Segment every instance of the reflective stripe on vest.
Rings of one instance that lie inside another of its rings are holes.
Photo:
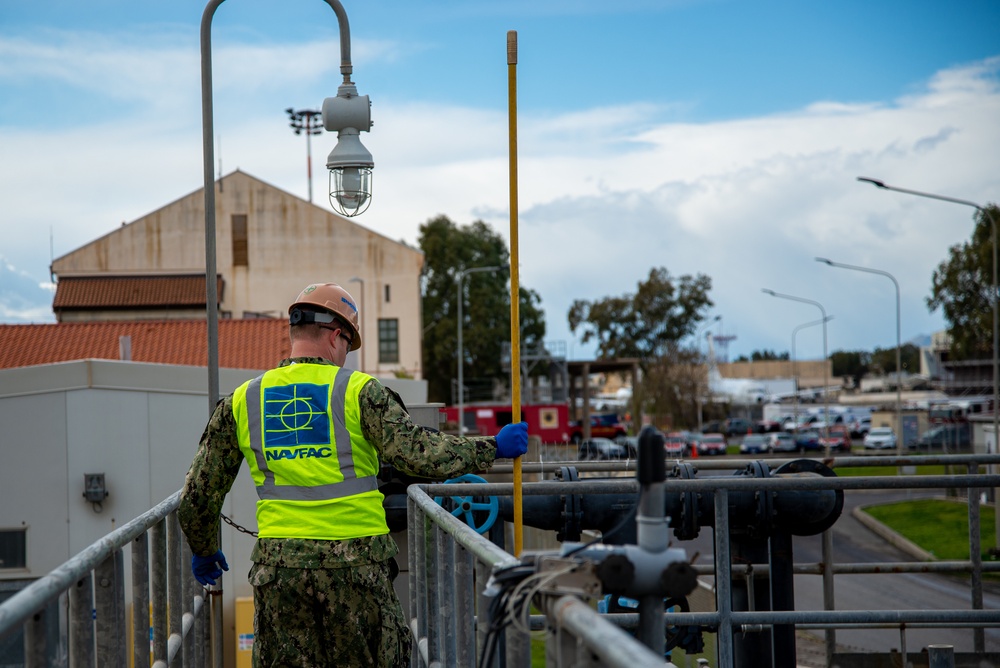
[[[263,474],[263,482],[255,487],[260,500],[315,501],[333,500],[376,490],[378,486],[376,475],[357,477],[354,461],[351,436],[346,424],[344,409],[348,384],[353,370],[341,369],[336,376],[330,398],[330,411],[338,465],[344,481],[314,486],[275,485],[274,474],[268,466],[264,451],[264,439],[261,430],[262,421],[261,410],[261,385],[263,376],[256,377],[247,385],[246,400],[249,435],[249,446],[253,453],[258,471]]]

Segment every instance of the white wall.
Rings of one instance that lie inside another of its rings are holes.
[[[108,360],[86,360],[0,371],[0,526],[0,530],[26,527],[27,569],[0,569],[0,580],[23,580],[41,577],[107,534],[156,505],[181,488],[209,415],[206,369]],[[254,538],[222,524],[222,546],[231,569],[224,583],[226,649],[233,647],[234,598],[253,596],[247,577]],[[223,513],[250,530],[256,530],[255,511],[257,496],[247,469],[244,465],[227,499]],[[382,382],[398,392],[420,423],[433,425],[438,407],[426,407],[426,381],[387,379]],[[104,473],[108,495],[99,513],[83,496],[85,473]],[[226,394],[261,371],[221,369],[220,392]],[[130,589],[130,560],[126,554],[125,588]]]

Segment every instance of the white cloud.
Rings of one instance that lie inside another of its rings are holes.
[[[891,286],[872,277],[817,265],[815,255],[892,272],[903,287],[903,339],[942,326],[941,316],[927,314],[924,304],[931,272],[953,244],[969,238],[972,210],[875,190],[854,180],[859,174],[981,202],[998,200],[1000,125],[999,58],[939,72],[924,89],[893,101],[849,102],[826,100],[771,116],[699,124],[670,122],[671,109],[627,102],[558,114],[523,113],[518,127],[521,279],[542,296],[552,338],[569,339],[564,317],[571,301],[631,292],[653,266],[665,266],[675,275],[701,272],[713,277],[713,296],[726,330],[740,336],[733,349],[787,349],[792,327],[817,316],[811,309],[760,295],[760,286],[819,300],[837,317],[830,325],[830,349],[894,345],[895,328]],[[129,100],[137,107],[103,123],[59,123],[37,130],[0,125],[1,175],[8,194],[0,218],[5,230],[5,252],[35,276],[47,274],[49,227],[53,228],[57,256],[200,187],[202,158],[197,56],[187,49],[102,42],[90,57],[81,43],[69,42],[79,61],[66,73],[44,44],[0,40],[0,55],[18,54],[35,76],[108,82],[108,90],[91,85],[92,93]],[[361,138],[375,156],[375,200],[359,223],[393,238],[416,242],[418,225],[441,213],[464,225],[479,217],[508,235],[508,137],[505,111],[375,100],[374,130]],[[303,138],[289,132],[282,112],[291,89],[301,99],[320,99],[318,77],[330,78],[329,71],[305,78],[296,62],[317,58],[332,45],[318,42],[296,46],[221,46],[217,56],[216,125],[224,171],[240,168],[303,197],[306,193]],[[315,201],[324,200],[326,154],[336,140],[325,134],[312,139]],[[362,44],[388,61],[402,52],[391,44]],[[803,333],[797,345],[802,355],[819,355],[819,343]],[[18,75],[0,64],[0,83]]]

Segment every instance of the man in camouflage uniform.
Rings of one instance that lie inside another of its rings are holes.
[[[409,665],[412,638],[392,583],[397,549],[389,534],[374,477],[380,462],[413,476],[442,479],[489,468],[497,457],[519,457],[527,448],[526,423],[505,426],[496,437],[453,437],[413,423],[397,395],[372,377],[342,368],[348,352],[360,348],[357,307],[348,293],[335,283],[308,286],[290,308],[291,354],[277,368],[245,384],[219,402],[201,438],[199,449],[187,474],[178,512],[180,523],[193,552],[192,569],[202,585],[214,584],[228,566],[219,547],[217,527],[221,508],[245,458],[258,489],[257,515],[260,536],[253,550],[249,580],[255,591],[253,666],[362,666],[399,667]],[[298,394],[273,408],[271,396],[317,386],[330,394],[304,398]],[[328,426],[323,437],[307,446],[301,444],[316,423]],[[274,439],[294,437],[293,446],[268,445]],[[325,415],[316,407],[328,399]]]

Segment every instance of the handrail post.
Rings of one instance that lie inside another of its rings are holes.
[[[94,638],[93,607],[93,574],[89,571],[85,576],[80,578],[69,591],[70,655],[70,668],[88,668],[94,665]]]
[[[148,533],[143,533],[132,541],[132,612],[133,644],[132,659],[134,668],[148,668],[150,659],[149,647],[143,640],[149,637],[149,612],[150,606],[149,583]]]

